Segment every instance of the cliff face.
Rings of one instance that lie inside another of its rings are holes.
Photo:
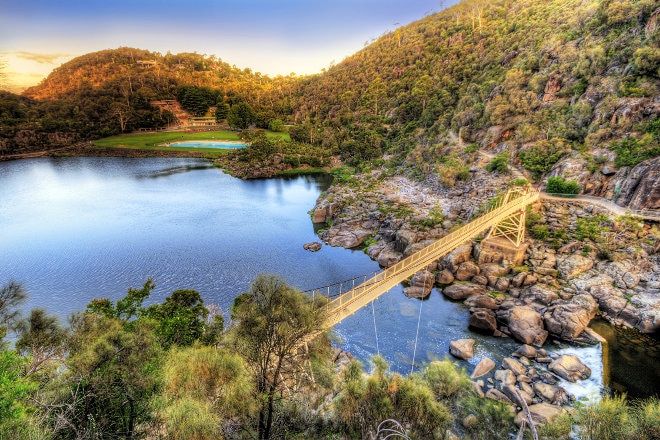
[[[617,173],[607,187],[615,194],[620,194],[616,199],[616,203],[632,210],[660,210],[660,158],[656,158],[640,163],[631,169],[625,168],[621,170]]]

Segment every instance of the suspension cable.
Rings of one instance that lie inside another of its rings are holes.
[[[372,306],[372,313],[374,328],[375,340],[376,342],[377,354],[380,355],[379,346],[379,342],[377,330],[376,325],[375,311],[374,306],[374,301],[376,300],[372,300],[371,304]]]
[[[418,319],[416,334],[412,361],[411,370],[411,374],[413,373],[415,360],[417,346],[418,340],[419,331],[421,319],[422,306],[424,301],[422,298],[420,301],[420,308],[419,312]]]

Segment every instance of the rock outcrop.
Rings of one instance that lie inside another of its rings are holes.
[[[577,357],[573,355],[562,355],[549,364],[548,369],[564,379],[573,382],[586,379],[591,376],[591,369],[587,366]]]

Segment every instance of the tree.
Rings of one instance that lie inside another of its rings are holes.
[[[271,131],[278,132],[283,132],[284,130],[284,125],[281,119],[274,119],[269,122],[269,128]]]
[[[151,306],[145,311],[145,315],[157,321],[156,333],[162,346],[166,349],[173,345],[188,346],[203,336],[205,328],[205,320],[210,312],[205,307],[199,292],[192,290],[177,290],[167,297],[164,303]]]
[[[128,324],[119,320],[88,311],[75,316],[71,324],[72,332],[68,345],[69,354],[62,374],[55,380],[50,382],[43,392],[44,400],[42,406],[48,413],[46,419],[52,421],[52,428],[59,438],[132,438],[136,436],[138,427],[150,420],[152,414],[149,401],[159,387],[159,366],[162,361],[162,350],[156,339],[154,321],[142,319]]]
[[[44,309],[32,309],[30,317],[20,322],[18,328],[18,332],[20,336],[16,344],[16,349],[23,353],[31,355],[32,361],[27,371],[28,375],[35,373],[50,361],[63,360],[65,351],[64,343],[67,334],[64,328],[61,327],[56,316],[49,316]]]
[[[216,107],[215,118],[217,123],[218,122],[222,122],[225,118],[226,120],[229,110],[229,106],[227,103],[223,102],[219,102]]]
[[[239,102],[231,107],[227,115],[227,121],[230,126],[235,128],[244,129],[248,128],[252,124],[256,121],[256,115],[251,106],[244,102]]]
[[[11,281],[0,289],[0,342],[5,337],[8,329],[13,329],[18,322],[21,313],[16,309],[27,297],[26,293],[21,285],[13,281]]]
[[[256,409],[258,403],[249,397],[253,395],[253,381],[246,364],[239,354],[225,350],[219,350],[213,347],[201,347],[176,348],[170,351],[163,369],[164,380],[162,396],[162,407],[158,412],[168,437],[179,439],[214,439],[230,432],[238,421],[247,419]]]
[[[26,378],[24,372],[29,360],[21,357],[17,352],[2,349],[0,352],[0,438],[16,438],[16,434],[21,425],[26,422],[26,408],[24,400],[37,388],[38,384]]]
[[[323,318],[318,308],[319,304],[301,292],[287,285],[283,279],[275,275],[260,275],[252,284],[249,291],[236,297],[231,311],[232,317],[238,324],[232,329],[236,348],[245,358],[253,373],[257,396],[261,404],[258,417],[258,439],[268,439],[272,437],[273,419],[276,401],[285,392],[285,383],[290,387],[300,379],[306,357],[303,349],[305,345],[322,327]]]

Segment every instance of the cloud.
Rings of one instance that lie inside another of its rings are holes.
[[[17,51],[12,54],[18,58],[23,59],[28,61],[32,61],[41,64],[56,64],[57,59],[71,56],[70,54],[60,53],[39,53],[23,51]]]

